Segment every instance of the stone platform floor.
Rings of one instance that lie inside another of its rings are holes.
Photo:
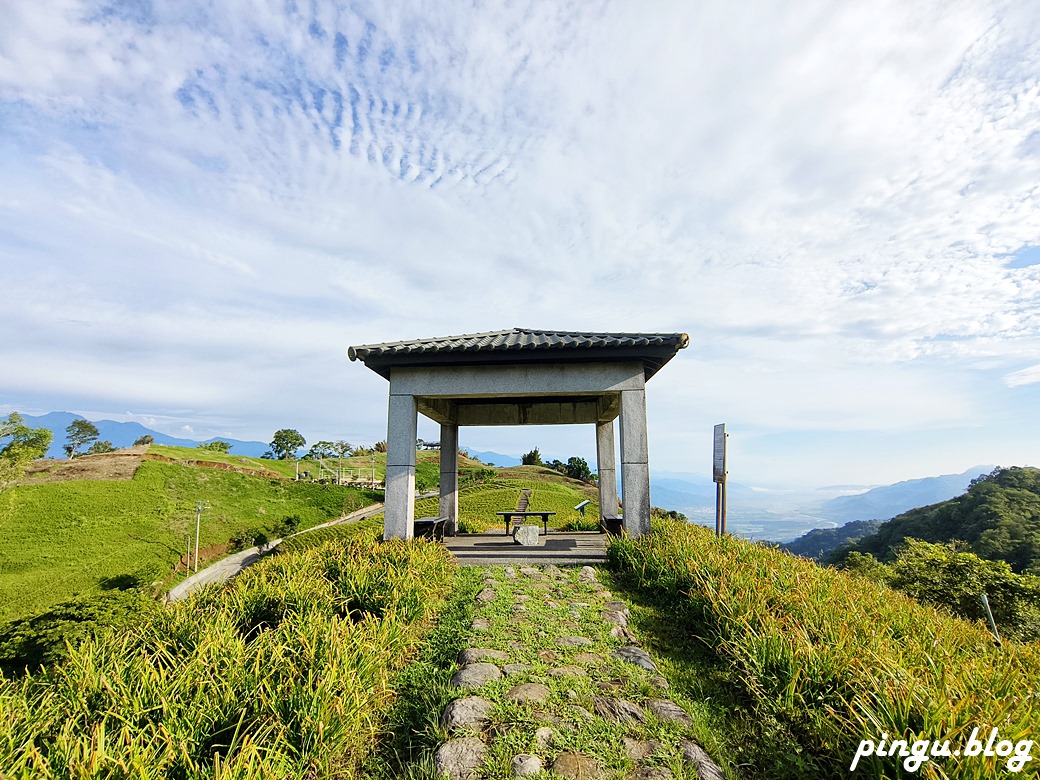
[[[462,566],[529,566],[543,566],[549,564],[568,566],[602,564],[606,561],[605,550],[607,535],[596,532],[558,532],[550,530],[548,534],[540,535],[538,546],[525,546],[514,543],[513,538],[501,530],[480,534],[461,534],[457,536],[444,538],[444,543]]]

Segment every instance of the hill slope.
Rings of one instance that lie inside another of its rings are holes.
[[[965,543],[969,550],[982,558],[1007,561],[1015,572],[1040,573],[1040,469],[1011,467],[996,470],[988,476],[974,481],[964,495],[950,500],[906,512],[880,525],[876,533],[864,537],[833,554],[835,559],[843,558],[849,550],[871,554],[885,561],[892,560],[897,546],[908,537],[935,543],[958,541]]]
[[[136,467],[127,467],[127,453],[78,458],[51,466],[60,471],[70,467],[77,472],[71,479],[45,473],[32,475],[24,483],[0,494],[0,621],[24,616],[74,596],[114,587],[139,586],[147,589],[152,582],[169,578],[186,553],[188,532],[194,532],[196,503],[204,502],[200,539],[203,559],[223,556],[232,537],[256,529],[270,533],[289,516],[303,529],[380,500],[382,495],[368,490],[273,478],[268,468],[293,464],[233,457],[246,471],[251,466],[265,477],[228,469],[192,466],[176,460],[180,453],[176,448],[152,447],[149,452],[174,462],[138,460]],[[117,462],[120,469],[103,469],[99,464]]]

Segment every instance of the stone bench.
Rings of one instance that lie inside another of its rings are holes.
[[[425,517],[414,520],[413,536],[418,537],[423,537],[443,541],[444,535],[444,528],[447,518],[445,517]]]

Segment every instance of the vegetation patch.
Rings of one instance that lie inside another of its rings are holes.
[[[662,522],[655,531],[636,540],[615,538],[607,549],[610,565],[657,598],[673,601],[686,628],[730,664],[757,709],[786,726],[819,776],[844,774],[861,740],[879,740],[884,732],[892,738],[946,740],[964,745],[975,727],[999,726],[1001,740],[1029,740],[1036,723],[1036,692],[1040,690],[1040,649],[1036,644],[996,646],[984,626],[953,618],[881,585],[731,537],[716,538],[709,528]],[[979,778],[996,777],[1004,768],[992,758],[966,757],[926,763],[919,776]],[[859,766],[869,776],[893,776],[902,770],[897,760],[869,756]]]
[[[106,584],[131,576],[147,588],[155,581],[162,585],[187,550],[187,535],[194,532],[197,501],[204,503],[200,542],[201,549],[223,550],[230,539],[242,531],[260,529],[270,534],[289,517],[298,517],[300,529],[319,524],[381,500],[381,493],[353,488],[254,477],[229,471],[192,468],[176,464],[145,461],[131,480],[64,481],[17,486],[0,494],[0,621],[34,615],[60,602],[102,591]],[[93,458],[83,457],[72,462],[88,461]]]
[[[382,716],[394,698],[393,679],[411,657],[450,589],[456,565],[443,547],[421,541],[380,543],[362,537],[264,561],[222,588],[212,588],[117,632],[106,632],[72,650],[67,660],[43,673],[0,683],[0,765],[10,778],[94,777],[99,776],[188,778],[353,777],[383,729]]]

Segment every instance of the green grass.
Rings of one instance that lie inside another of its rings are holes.
[[[361,538],[265,560],[224,587],[209,589],[131,628],[103,634],[72,651],[67,661],[43,674],[0,683],[0,764],[6,779],[114,777],[198,779],[352,777],[382,731],[382,716],[394,698],[392,679],[413,655],[454,580],[455,565],[443,547],[421,541],[380,543]]]
[[[362,537],[374,539],[382,538],[383,530],[383,517],[381,514],[360,521],[331,526],[297,534],[284,540],[277,548],[278,554],[294,553],[320,546],[332,541],[341,541],[358,537]]]
[[[200,547],[220,556],[224,545],[237,532],[256,527],[271,529],[288,515],[299,516],[301,529],[315,525],[380,500],[382,494],[350,488],[269,479],[220,470],[144,461],[133,479],[57,482],[16,487],[0,494],[0,621],[35,613],[74,596],[99,591],[109,582],[128,579],[145,586],[168,577],[187,546],[187,532],[194,529],[196,501],[202,501],[210,507],[202,515]]]
[[[796,739],[804,769],[790,776],[844,776],[861,740],[879,740],[882,733],[965,744],[973,728],[999,726],[1001,740],[1031,739],[1037,723],[1036,691],[1040,691],[1040,646],[1009,643],[998,649],[983,625],[959,620],[874,583],[732,537],[717,539],[709,529],[667,521],[639,539],[614,538],[607,551],[612,566],[646,592],[672,607],[676,622],[723,659],[762,717],[774,720]],[[988,778],[1007,773],[1003,765],[990,759],[964,758],[924,764],[918,777]],[[904,776],[902,766],[894,759],[872,757],[859,764],[865,777]]]
[[[549,522],[550,527],[559,528],[569,524],[573,526],[579,521],[579,513],[572,508],[587,497],[576,482],[558,475],[560,482],[538,479],[524,479],[507,477],[488,484],[473,484],[459,490],[459,519],[461,532],[476,533],[504,526],[503,518],[497,516],[496,512],[516,509],[523,489],[527,488],[532,490],[529,507],[533,511],[553,511],[557,513]],[[439,499],[435,497],[416,501],[415,508],[415,517],[437,516],[439,512]],[[586,509],[586,524],[590,530],[598,527],[599,506],[594,500]]]

